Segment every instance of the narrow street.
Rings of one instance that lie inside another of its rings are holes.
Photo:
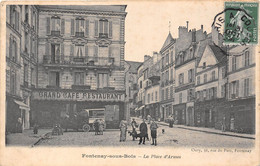
[[[235,148],[233,147],[240,148],[250,148],[254,146],[254,140],[250,139],[241,138],[221,135],[211,134],[195,131],[185,129],[175,128],[170,128],[166,126],[159,125],[157,132],[158,141],[158,147],[162,146],[183,147],[216,147]],[[127,137],[126,142],[119,142],[120,132],[118,128],[113,130],[109,130],[105,131],[103,135],[97,135],[93,132],[64,132],[64,134],[60,136],[53,136],[40,142],[39,146],[118,146],[129,146],[148,147],[152,147],[150,141],[146,141],[146,145],[138,145],[138,140],[132,141],[132,137],[127,133]],[[162,129],[164,129],[166,133],[162,134]],[[131,126],[128,126],[128,130],[131,130]],[[150,132],[148,129],[149,137],[150,139]],[[140,124],[139,120],[137,124]],[[149,124],[148,127],[149,130]]]

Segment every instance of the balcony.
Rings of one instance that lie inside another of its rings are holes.
[[[51,36],[60,36],[60,31],[51,31]]]
[[[99,33],[99,38],[108,38],[108,33]]]
[[[75,32],[75,36],[78,37],[84,37],[84,32]]]
[[[89,89],[92,87],[88,85],[72,85],[72,89],[78,89],[82,90]]]
[[[60,65],[79,66],[83,66],[96,67],[94,66],[103,67],[109,67],[114,66],[114,58],[110,57],[97,57],[93,56],[83,57],[65,56],[57,56],[54,58],[49,55],[44,55],[43,60],[43,64],[46,65],[54,64],[57,65],[57,64]]]

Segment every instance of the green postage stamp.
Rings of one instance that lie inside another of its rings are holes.
[[[224,42],[227,44],[257,44],[258,42],[258,3],[246,2],[225,2],[225,13],[224,38]]]

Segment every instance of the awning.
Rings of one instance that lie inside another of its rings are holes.
[[[13,101],[17,104],[18,104],[20,109],[28,110],[29,112],[30,108],[30,107],[24,103],[20,101],[16,100]]]
[[[137,109],[140,110],[144,108],[145,106],[143,104],[142,106]]]

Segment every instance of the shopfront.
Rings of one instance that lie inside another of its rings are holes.
[[[120,91],[90,90],[55,90],[38,89],[33,92],[31,104],[32,118],[32,123],[36,122],[42,127],[52,127],[56,123],[60,121],[60,119],[66,116],[73,116],[74,114],[86,109],[105,108],[105,120],[108,128],[118,128],[120,122],[124,117],[124,100],[125,96],[124,91]]]
[[[173,106],[174,114],[175,123],[178,124],[184,124],[182,125],[186,124],[186,104],[184,103],[185,104],[181,104],[175,105]]]

